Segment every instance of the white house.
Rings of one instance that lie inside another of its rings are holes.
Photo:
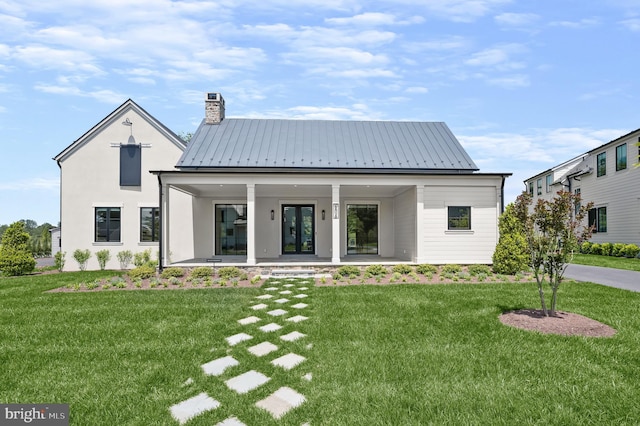
[[[443,122],[340,121],[225,118],[225,101],[219,93],[205,94],[205,116],[188,145],[132,101],[126,102],[56,157],[61,169],[62,250],[71,253],[76,249],[111,249],[114,260],[119,250],[141,251],[151,246],[159,255],[162,267],[174,264],[188,265],[211,264],[250,266],[295,264],[327,264],[387,262],[489,264],[498,238],[497,221],[503,205],[503,184],[510,173],[478,173],[478,168]],[[118,268],[116,259],[107,266]],[[68,260],[67,268],[78,267]],[[95,257],[89,267],[97,268]]]
[[[640,244],[640,168],[634,167],[639,155],[640,128],[585,153],[525,180],[525,187],[533,195],[534,203],[537,198],[550,199],[560,190],[569,191],[580,195],[583,203],[594,202],[594,207],[589,212],[588,223],[595,226],[591,242],[631,243]]]

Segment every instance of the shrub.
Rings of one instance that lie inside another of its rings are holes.
[[[621,243],[617,243],[613,244],[612,252],[612,256],[621,257],[625,256],[624,255],[624,252],[625,244]]]
[[[424,275],[434,274],[438,272],[438,268],[434,265],[426,264],[421,264],[416,266],[416,271],[421,274]]]
[[[516,206],[511,202],[506,208],[503,214],[500,216],[498,224],[499,230],[499,239],[492,257],[493,269],[494,273],[507,274],[512,275],[526,268],[529,264],[530,256],[526,248],[526,241],[523,224],[519,220],[517,216]]]
[[[624,248],[624,253],[625,257],[632,258],[633,258],[637,257],[640,252],[640,248],[635,244],[626,244]]]
[[[371,276],[378,277],[386,275],[388,271],[384,266],[377,264],[372,264],[374,265],[369,265],[365,270],[365,272],[369,273]]]
[[[613,245],[610,243],[606,242],[601,244],[601,254],[607,256],[611,256],[612,252]]]
[[[337,273],[341,275],[342,276],[359,276],[361,273],[360,268],[356,266],[352,265],[344,265],[340,267],[339,267],[337,271]]]
[[[210,278],[213,274],[213,269],[209,267],[203,266],[199,267],[197,267],[192,270],[190,274],[191,279],[192,278],[201,278],[205,279]]]
[[[232,266],[228,267],[223,267],[218,270],[218,276],[224,280],[228,280],[232,278],[236,278],[240,276],[241,275],[241,271],[238,267]]]
[[[447,264],[442,267],[442,272],[445,273],[456,274],[462,271],[462,267],[460,265],[456,264]]]
[[[590,254],[596,255],[600,255],[602,254],[601,245],[597,243],[593,243],[590,248]]]
[[[155,275],[156,271],[154,267],[150,265],[141,265],[131,270],[127,273],[129,277],[133,280],[137,280],[150,278]]]
[[[117,253],[117,258],[120,263],[120,268],[124,270],[125,269],[127,269],[133,258],[133,253],[129,250],[124,250]]]
[[[392,277],[391,275],[390,281],[393,283],[399,282],[402,278],[402,274],[398,272],[393,272]]]
[[[58,271],[62,272],[64,268],[66,252],[58,251],[54,256],[55,267]]]
[[[178,267],[171,267],[163,270],[161,274],[160,273],[161,278],[179,277],[183,277],[185,273],[183,269]]]
[[[260,275],[256,275],[252,277],[250,281],[252,285],[253,284],[257,284],[261,279]]]
[[[32,272],[35,268],[36,262],[29,249],[29,244],[30,236],[25,230],[25,224],[21,220],[12,224],[7,228],[2,236],[2,243],[0,246],[0,270],[2,274],[12,276],[23,275]]]
[[[589,254],[591,253],[591,249],[592,243],[588,241],[586,241],[582,243],[580,247],[580,252],[584,254]]]
[[[475,265],[470,265],[468,268],[468,273],[472,276],[477,276],[481,274],[489,275],[491,273],[491,269],[488,265],[478,264],[473,264]]]
[[[413,272],[413,268],[409,265],[405,264],[397,264],[392,267],[392,272],[401,274],[405,275],[410,273]]]
[[[148,249],[142,252],[136,253],[135,253],[133,262],[136,267],[149,264],[149,265],[152,263],[151,258],[151,249]]]
[[[87,263],[91,256],[91,252],[87,249],[86,250],[76,249],[73,254],[74,259],[78,262],[79,268],[82,272],[86,269]]]
[[[99,264],[100,270],[105,270],[106,264],[111,258],[111,255],[109,250],[108,249],[104,249],[97,252],[96,251],[96,256]]]

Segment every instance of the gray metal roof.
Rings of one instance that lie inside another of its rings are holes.
[[[225,119],[220,124],[206,125],[203,120],[177,164],[180,169],[207,168],[284,168],[357,170],[361,169],[402,170],[423,170],[466,172],[478,171],[477,167],[447,126],[441,122],[344,121],[265,119]]]

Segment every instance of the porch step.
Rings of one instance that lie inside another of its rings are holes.
[[[273,269],[271,272],[271,276],[286,277],[313,277],[316,272],[312,269]]]

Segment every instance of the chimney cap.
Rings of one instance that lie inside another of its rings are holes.
[[[206,93],[206,100],[217,101],[219,101],[223,100],[221,94],[217,92],[210,92]]]

